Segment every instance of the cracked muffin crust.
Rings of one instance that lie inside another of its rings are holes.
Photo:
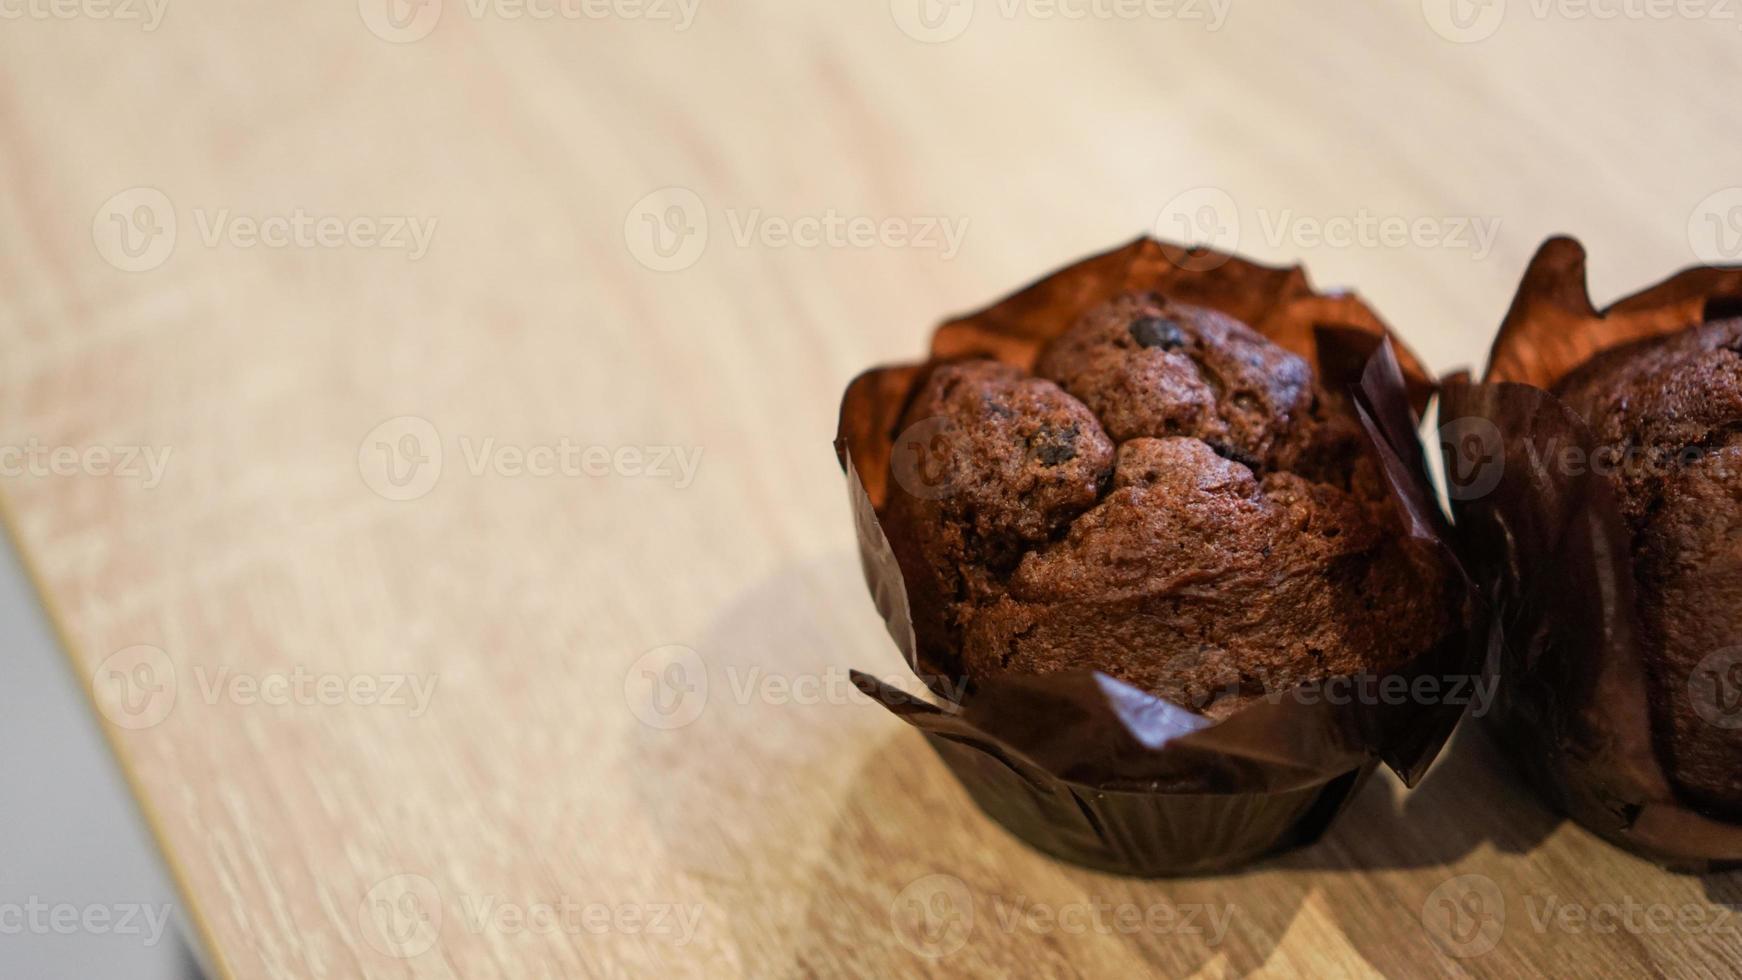
[[[1033,375],[991,360],[940,364],[923,380],[905,413],[895,461],[886,530],[909,585],[916,636],[926,660],[971,681],[1001,674],[1094,669],[1214,718],[1255,697],[1324,676],[1387,671],[1431,647],[1451,628],[1452,579],[1437,557],[1402,534],[1346,396],[1323,390],[1307,362],[1224,314],[1146,293],[1129,293],[1091,310],[1041,352]]]
[[[1699,702],[1738,697],[1733,665],[1742,662],[1742,518],[1742,320],[1730,318],[1601,353],[1564,378],[1554,393],[1586,420],[1605,459],[1593,458],[1617,489],[1621,511],[1633,539],[1635,578],[1656,743],[1666,771],[1681,793],[1700,807],[1742,819],[1742,729],[1724,726],[1726,704]]]
[[[1316,475],[1338,476],[1343,458],[1354,452],[1360,435],[1352,417],[1328,404],[1307,363],[1232,318],[1214,310],[1170,302],[1155,294],[1136,293],[1118,297],[1087,314],[1043,353],[1035,371],[1056,382],[1098,416],[1116,443],[1142,437],[1189,436],[1250,467],[1272,470],[1310,470]]]

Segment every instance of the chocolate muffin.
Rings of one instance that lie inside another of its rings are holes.
[[[1094,669],[1211,717],[1222,717],[1264,692],[1280,692],[1309,679],[1366,672],[1385,673],[1434,646],[1451,628],[1454,595],[1449,573],[1436,555],[1404,534],[1346,395],[1324,391],[1307,362],[1222,313],[1143,292],[1121,295],[1089,311],[1041,352],[1033,375],[989,360],[940,364],[921,382],[901,421],[885,527],[907,582],[920,656],[943,671],[975,681],[1002,674]]]
[[[1737,820],[1742,814],[1742,712],[1737,711],[1735,676],[1742,669],[1742,585],[1742,319],[1728,319],[1609,350],[1591,359],[1560,382],[1554,393],[1586,420],[1594,437],[1593,469],[1606,475],[1616,489],[1623,519],[1632,536],[1633,564],[1655,742],[1670,779],[1689,802]]]

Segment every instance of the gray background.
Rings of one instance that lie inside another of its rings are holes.
[[[189,980],[203,976],[187,941],[179,904],[156,850],[97,727],[97,718],[60,649],[9,540],[0,537],[0,710],[0,872],[0,978],[125,978],[129,980]],[[78,926],[56,930],[52,918],[40,912],[33,926],[24,909],[31,903],[97,911],[94,923],[107,913],[112,925],[93,930]],[[169,918],[155,944],[140,908],[149,906],[160,918],[167,907]],[[116,926],[132,908],[134,934],[122,934]]]

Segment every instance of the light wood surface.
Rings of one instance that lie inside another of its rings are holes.
[[[524,19],[450,0],[425,38],[400,44],[369,1],[313,4],[169,2],[159,23],[26,16],[0,25],[0,446],[145,447],[170,456],[157,484],[86,460],[77,475],[9,474],[2,486],[11,521],[221,975],[241,977],[880,976],[1030,973],[1053,976],[1733,974],[1742,968],[1742,925],[1716,921],[1738,881],[1664,875],[1548,815],[1468,736],[1415,793],[1375,779],[1322,846],[1232,877],[1149,883],[1092,874],[1036,856],[982,817],[912,731],[843,690],[847,667],[906,677],[859,579],[844,489],[830,446],[839,391],[861,367],[919,354],[933,322],[1174,216],[1232,202],[1247,255],[1305,262],[1318,284],[1356,286],[1441,371],[1479,359],[1529,253],[1550,232],[1577,232],[1590,247],[1599,302],[1693,262],[1702,201],[1735,183],[1742,34],[1725,18],[1601,19],[1514,0],[1491,38],[1454,44],[1417,3],[1231,5],[1218,29],[1176,17],[1063,19],[983,0],[959,37],[923,44],[898,27],[912,4],[701,3],[686,30],[642,17]],[[693,480],[596,474],[517,476],[512,457],[475,475],[471,455],[493,446],[676,447],[703,454]],[[1451,227],[1465,217],[1499,221],[1493,248],[1319,244],[1311,228],[1367,213]],[[358,225],[331,240],[249,247],[247,221],[297,215],[434,221],[426,255],[368,245]],[[782,223],[832,213],[923,236],[916,244],[780,246]],[[443,451],[434,486],[381,482],[380,453],[419,449],[419,432]],[[1710,928],[1600,927],[1627,905],[1708,911]],[[707,247],[675,272],[652,246],[654,226],[694,228],[701,203]],[[122,227],[144,245],[154,200],[177,224],[168,255],[119,251]],[[1151,910],[1231,909],[1226,935],[1190,934]],[[1434,930],[1474,889],[1488,915],[1463,944]],[[310,678],[293,703],[267,704],[247,685]],[[356,686],[433,678],[426,703]],[[550,929],[516,928],[540,903],[577,910]],[[953,253],[922,239],[932,217],[966,231]],[[1547,918],[1570,904],[1597,922]]]

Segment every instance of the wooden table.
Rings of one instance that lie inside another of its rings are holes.
[[[1356,285],[1438,370],[1478,360],[1531,250],[1552,231],[1587,241],[1600,302],[1730,245],[1707,216],[1734,214],[1735,154],[1742,33],[1724,16],[1600,19],[1580,7],[1469,8],[1461,20],[1436,1],[1352,5],[981,4],[921,9],[913,2],[572,5],[540,20],[508,0],[434,0],[422,7],[265,3],[48,6],[0,22],[0,429],[6,510],[220,974],[241,977],[867,976],[1021,972],[1055,975],[1736,973],[1742,938],[1720,911],[1742,898],[1737,879],[1668,876],[1552,818],[1469,736],[1413,794],[1377,779],[1321,846],[1233,877],[1148,883],[1093,874],[1038,857],[981,816],[915,734],[845,689],[847,667],[903,675],[860,580],[832,432],[840,389],[863,366],[918,354],[933,321],[1144,230],[1192,228],[1265,261],[1303,260],[1319,284]],[[1628,906],[1709,912],[1706,927],[1657,929]],[[1474,894],[1477,931],[1449,935],[1447,911]]]

